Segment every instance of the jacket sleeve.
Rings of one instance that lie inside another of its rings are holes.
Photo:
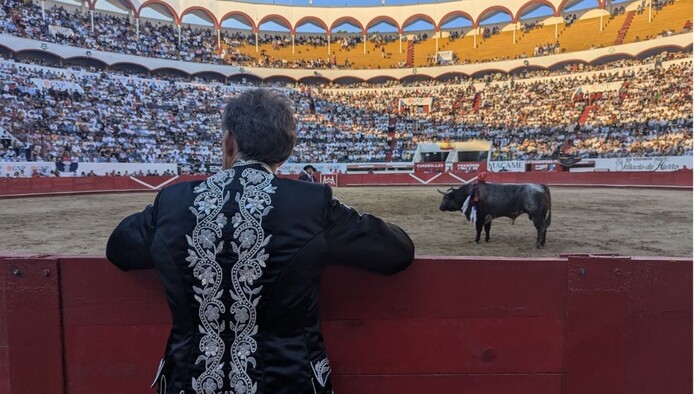
[[[325,213],[325,237],[330,253],[331,263],[353,266],[386,275],[390,275],[406,269],[413,261],[415,251],[413,242],[407,234],[399,227],[367,213],[360,214],[356,210],[341,203],[336,199],[332,197],[332,190],[328,185],[324,185],[326,202]]]
[[[156,229],[157,211],[157,207],[160,194],[158,194],[153,205],[148,205],[142,212],[131,215],[125,218],[115,229],[112,233],[108,241],[106,251],[106,255],[109,260],[123,271],[127,271],[133,269],[147,269],[154,268],[154,264],[152,260],[150,251]]]

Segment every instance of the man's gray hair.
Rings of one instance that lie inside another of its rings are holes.
[[[239,157],[248,160],[255,160],[271,165],[284,162],[291,154],[296,142],[296,123],[292,109],[292,102],[285,94],[278,90],[270,89],[252,89],[235,96],[229,101],[223,111],[222,126],[224,133],[230,132],[238,145]]]

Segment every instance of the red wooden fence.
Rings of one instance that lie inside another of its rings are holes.
[[[548,259],[427,257],[417,259],[408,270],[390,278],[348,268],[331,265],[324,274],[321,301],[322,322],[337,393],[499,393],[568,394],[615,393],[691,393],[692,374],[692,260],[575,255]],[[149,386],[165,344],[171,320],[155,271],[122,273],[102,258],[44,257],[5,257],[0,258],[0,394],[45,393],[151,393]]]
[[[0,196],[15,196],[57,194],[63,193],[68,194],[98,192],[144,191],[155,190],[172,183],[204,178],[204,176],[180,176],[173,180],[172,177],[139,177],[137,181],[130,177],[105,177],[0,178]],[[515,183],[532,182],[553,185],[590,186],[629,186],[683,188],[692,188],[693,180],[693,170],[680,170],[673,172],[588,172],[582,173],[560,172],[489,172],[486,179],[491,182],[506,182]],[[374,186],[397,185],[459,185],[476,175],[457,172],[445,172],[437,174],[428,173],[360,174],[338,174],[336,186]],[[280,176],[297,179],[297,175],[282,175]]]

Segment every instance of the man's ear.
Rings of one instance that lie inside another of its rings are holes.
[[[236,140],[230,132],[225,132],[223,139],[223,168],[227,169],[232,167],[234,160],[238,152],[238,148]]]

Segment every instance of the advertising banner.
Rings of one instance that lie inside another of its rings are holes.
[[[525,172],[526,168],[526,161],[490,161],[488,164],[489,171],[494,172]]]
[[[634,157],[610,159],[595,159],[595,169],[621,172],[638,171],[667,172],[693,168],[693,160],[692,156],[674,156],[672,157]]]
[[[431,97],[419,98],[411,98],[405,97],[400,99],[400,104],[406,106],[431,106],[432,104],[433,98]]]
[[[453,164],[453,171],[466,173],[475,172],[485,171],[486,167],[486,162],[457,162]]]
[[[440,173],[445,172],[445,162],[418,162],[420,163],[415,163],[414,168],[415,173]]]
[[[108,175],[113,171],[122,175],[126,173],[132,175],[140,171],[146,174],[150,171],[152,173],[156,172],[161,175],[169,170],[172,174],[177,174],[177,165],[165,163],[99,163],[77,162],[0,162],[0,177],[31,177],[35,168],[39,175],[46,176],[54,176],[54,171],[58,171],[58,176],[70,177],[71,176],[81,176],[83,173],[87,175],[91,170],[96,175]]]
[[[118,76],[112,76],[111,78],[117,79],[122,86],[134,85],[139,84],[137,85],[142,85],[155,86],[162,89],[170,85],[170,81],[150,79],[140,78],[136,77]]]
[[[336,173],[334,174],[322,174],[320,178],[320,183],[325,184],[327,184],[331,186],[338,186],[338,174]]]
[[[303,167],[310,164],[316,169],[316,171],[322,174],[345,173],[347,172],[347,163],[286,163],[276,171],[280,174],[299,174],[303,171]]]
[[[76,91],[82,94],[84,93],[83,89],[75,83],[66,81],[54,80],[48,80],[36,78],[31,78],[31,80],[38,88],[43,89],[51,89],[70,92]]]
[[[55,163],[49,162],[0,162],[0,177],[4,178],[9,177],[31,177],[33,172],[35,169],[41,175],[49,176],[55,168]]]
[[[453,51],[438,51],[436,54],[438,63],[448,63],[452,62],[453,58]]]
[[[50,35],[54,36],[54,37],[59,34],[65,37],[72,37],[74,34],[73,30],[69,28],[54,25],[50,25],[48,29]]]

